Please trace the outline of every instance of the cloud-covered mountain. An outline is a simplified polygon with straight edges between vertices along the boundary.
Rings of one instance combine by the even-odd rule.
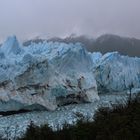
[[[61,39],[63,38],[56,37],[49,39],[46,40],[49,41],[56,42],[73,43],[79,42],[81,43],[85,46],[88,51],[93,52],[100,52],[104,54],[108,52],[118,51],[119,53],[123,55],[134,56],[140,57],[140,41],[139,39],[131,38],[121,37],[116,35],[106,34],[101,36],[96,39],[93,39],[86,36],[78,36],[72,35],[68,37]],[[45,40],[43,39],[32,39],[34,40],[30,40],[23,43],[23,45],[27,46],[31,44],[31,42],[37,43],[42,42]]]
[[[116,35],[112,35],[106,34],[101,36],[96,39],[92,39],[85,36],[73,37],[71,37],[71,36],[64,39],[54,38],[49,40],[54,41],[69,43],[73,42],[71,43],[79,42],[83,43],[85,47],[86,47],[88,51],[95,52],[100,52],[104,54],[108,52],[118,51],[119,53],[124,55],[135,56],[139,57],[140,55],[140,40],[133,38],[129,38],[121,37]]]
[[[122,37],[115,35],[103,35],[98,38],[97,38],[92,47],[90,47],[91,51],[98,51],[104,53],[102,54],[109,52],[117,51],[121,54],[131,56],[135,56],[140,57],[140,40],[133,38],[128,38]]]

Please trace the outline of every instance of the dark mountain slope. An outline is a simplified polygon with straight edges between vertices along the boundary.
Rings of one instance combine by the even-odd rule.
[[[88,38],[89,37],[82,35],[84,36],[78,36],[72,35],[63,39],[58,37],[50,38],[51,39],[46,39],[46,41],[59,42],[70,43],[74,43],[79,42],[83,44],[87,49],[88,51],[93,52],[100,52],[104,54],[108,52],[118,51],[119,53],[124,55],[135,56],[140,57],[140,41],[139,39],[131,38],[121,37],[116,35],[106,34],[101,36],[96,39]],[[42,42],[45,40],[43,39],[32,39],[34,40],[29,40],[23,43],[24,46],[27,46],[31,44],[31,42],[36,43]]]

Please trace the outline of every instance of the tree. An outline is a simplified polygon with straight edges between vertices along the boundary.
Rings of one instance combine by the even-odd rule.
[[[129,90],[129,102],[127,103],[130,103],[132,99],[132,89],[134,88],[134,84],[132,83],[128,86]]]

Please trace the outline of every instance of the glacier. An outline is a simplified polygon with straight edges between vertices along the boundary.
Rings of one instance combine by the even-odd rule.
[[[15,36],[8,38],[5,42],[0,49],[0,53],[2,57],[0,63],[0,111],[7,111],[24,109],[31,110],[37,109],[41,110],[44,109],[51,110],[55,110],[59,106],[74,103],[93,102],[99,99],[97,91],[97,86],[95,78],[92,72],[92,60],[88,53],[79,43],[75,44],[54,43],[50,42],[45,42],[38,44],[32,44],[27,47],[21,45],[18,41]]]
[[[82,44],[78,43],[73,44],[69,43],[70,44],[55,42],[50,42],[44,41],[37,44],[32,43],[28,46],[24,46],[18,42],[16,36],[12,36],[7,38],[7,39],[0,48],[0,111],[8,111],[25,109],[28,110],[56,110],[60,106],[76,103],[76,104],[94,102],[100,99],[98,93],[103,92],[121,92],[129,90],[129,86],[132,84],[134,85],[134,89],[138,89],[139,92],[140,84],[140,58],[133,57],[123,56],[116,52],[108,53],[103,55],[99,52],[90,53],[84,48]]]
[[[92,103],[86,104],[79,104],[75,105],[73,104],[66,106],[62,106],[58,108],[54,111],[36,111],[20,114],[11,115],[11,116],[0,117],[0,135],[4,138],[8,139],[13,140],[18,137],[18,138],[23,136],[31,122],[32,122],[36,125],[39,126],[47,124],[55,131],[59,128],[57,127],[62,128],[65,123],[73,125],[78,119],[79,119],[76,114],[78,113],[82,114],[85,118],[88,118],[88,120],[93,121],[93,117],[96,111],[101,107],[110,107],[113,105],[111,104],[125,103],[127,99],[127,94],[120,94],[116,96],[117,95],[111,94],[107,94],[103,95],[99,95],[101,99]],[[8,131],[8,135],[7,137],[7,133]]]
[[[111,92],[121,92],[125,91],[128,92],[132,85],[133,90],[134,92],[134,90],[138,92],[140,91],[139,89],[140,87],[140,58],[134,57],[125,56],[121,56],[118,52],[111,52],[113,53],[108,53],[102,56],[102,57],[99,61],[95,70],[94,69],[94,74],[96,78],[96,80],[98,87],[98,92],[100,89],[101,93],[102,91]]]

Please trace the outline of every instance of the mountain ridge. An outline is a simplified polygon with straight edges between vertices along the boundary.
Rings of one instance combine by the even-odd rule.
[[[48,39],[44,39],[38,38],[34,40],[30,40],[23,42],[23,45],[27,46],[31,44],[31,42],[36,43],[42,42],[46,40],[46,41],[51,42],[49,41],[56,42],[72,43],[76,43],[79,42],[83,44],[88,51],[93,52],[100,52],[104,54],[108,52],[118,51],[119,53],[123,55],[134,56],[140,57],[140,39],[133,38],[127,37],[122,37],[118,35],[109,34],[105,34],[96,38],[88,37],[84,35],[78,36],[75,35],[74,37],[73,35],[63,38],[55,37]]]

